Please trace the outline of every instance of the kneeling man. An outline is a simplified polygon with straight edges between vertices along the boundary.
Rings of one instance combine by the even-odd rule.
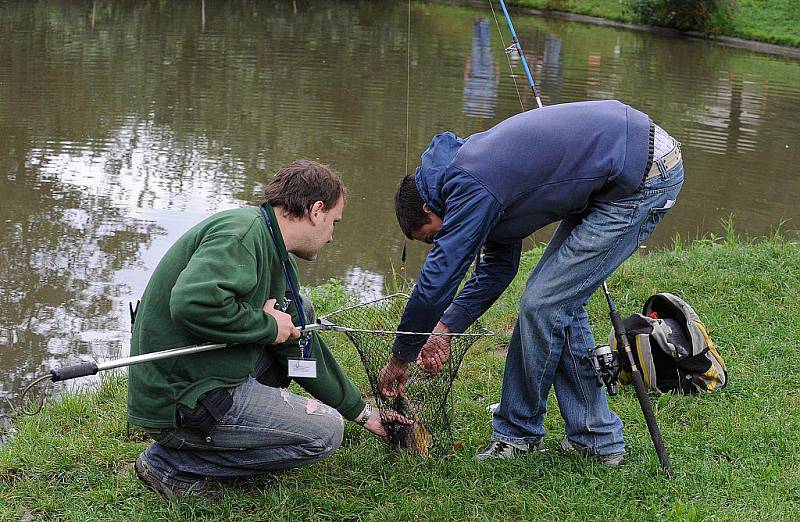
[[[318,335],[301,338],[298,328],[300,313],[311,321],[312,308],[298,295],[295,262],[290,254],[312,261],[324,245],[332,241],[334,226],[341,220],[347,191],[337,173],[319,163],[299,160],[280,170],[267,185],[262,205],[219,212],[193,227],[170,248],[153,273],[137,311],[131,345],[131,356],[209,342],[230,344],[226,348],[131,366],[129,375],[128,416],[131,423],[144,427],[155,440],[135,461],[136,473],[149,487],[167,496],[202,493],[205,478],[230,479],[311,464],[332,454],[342,442],[343,418],[360,424],[377,436],[386,437],[384,427]],[[291,377],[315,398],[308,399],[286,391]],[[305,371],[289,372],[290,361],[303,358]]]

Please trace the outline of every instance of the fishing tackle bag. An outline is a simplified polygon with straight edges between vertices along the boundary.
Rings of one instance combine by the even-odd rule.
[[[670,293],[659,293],[652,296],[645,302],[642,314],[633,314],[624,321],[629,343],[634,353],[645,384],[649,389],[662,393],[696,394],[700,392],[712,392],[727,385],[728,375],[724,360],[693,308],[681,298]],[[630,372],[623,368],[619,380],[625,384],[630,383]],[[617,345],[613,330],[609,338],[609,344],[616,350]]]

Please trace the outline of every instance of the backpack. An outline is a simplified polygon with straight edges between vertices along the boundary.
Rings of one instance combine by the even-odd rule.
[[[627,335],[645,384],[650,389],[660,393],[696,394],[700,392],[712,392],[727,385],[728,377],[725,363],[716,346],[709,336],[705,327],[692,307],[680,298],[670,293],[658,293],[648,299],[643,308],[643,314],[634,314],[624,320]],[[624,369],[620,373],[620,381],[624,384],[630,383],[630,372]],[[616,351],[617,345],[613,330],[609,336],[609,343]]]

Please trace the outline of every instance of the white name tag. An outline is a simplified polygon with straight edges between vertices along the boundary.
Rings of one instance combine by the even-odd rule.
[[[316,360],[312,358],[288,358],[288,377],[317,378]]]
[[[666,201],[664,208],[667,209],[669,209],[673,207],[675,203],[675,200],[670,200],[672,199]]]

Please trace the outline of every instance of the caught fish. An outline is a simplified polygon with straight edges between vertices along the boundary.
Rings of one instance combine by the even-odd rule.
[[[414,424],[407,425],[396,422],[389,423],[386,427],[389,438],[394,445],[412,452],[420,456],[429,457],[433,443],[433,439],[431,435],[417,416],[415,415],[410,403],[405,397],[399,396],[394,399],[391,408],[401,415],[407,418],[414,419]]]

